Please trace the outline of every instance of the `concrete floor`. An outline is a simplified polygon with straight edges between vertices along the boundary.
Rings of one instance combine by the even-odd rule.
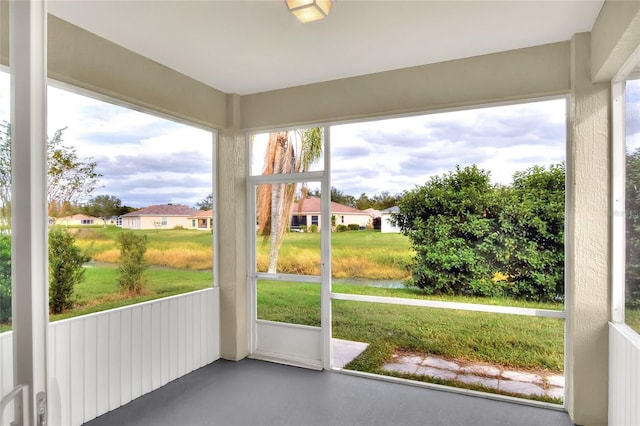
[[[86,424],[90,426],[114,425],[330,425],[572,425],[568,415],[564,412],[394,383],[326,371],[321,372],[247,359],[238,362],[219,360]]]

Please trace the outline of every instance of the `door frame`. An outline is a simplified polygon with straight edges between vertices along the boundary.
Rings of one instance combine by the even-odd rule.
[[[250,333],[249,340],[250,357],[291,365],[315,369],[330,369],[332,365],[331,336],[331,234],[330,201],[330,126],[320,126],[323,130],[323,171],[269,175],[252,175],[247,167],[247,228],[248,232],[247,245],[248,260],[247,269],[247,277]],[[257,269],[256,256],[256,243],[257,239],[255,230],[256,192],[257,186],[263,184],[318,182],[320,182],[321,203],[320,234],[321,266],[320,276],[258,273]],[[257,319],[257,283],[259,279],[320,283],[321,327],[315,327],[262,320]],[[252,165],[251,134],[247,134],[247,164]]]

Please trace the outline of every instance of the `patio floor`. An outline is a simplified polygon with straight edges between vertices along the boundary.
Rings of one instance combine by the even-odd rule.
[[[86,424],[91,426],[112,425],[379,425],[572,425],[568,415],[560,411],[389,382],[333,372],[309,370],[249,359],[236,362],[219,360]]]

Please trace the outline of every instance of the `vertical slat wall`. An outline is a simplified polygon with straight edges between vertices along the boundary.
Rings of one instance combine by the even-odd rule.
[[[628,327],[610,323],[609,330],[609,425],[614,426],[640,425],[640,339]]]
[[[79,425],[126,403],[219,358],[219,289],[214,288],[51,323],[49,336],[50,416],[51,424]],[[0,336],[0,350],[4,350],[6,336],[11,333],[5,333]],[[4,391],[5,386],[4,361],[3,356],[2,385]]]
[[[0,334],[0,398],[12,391],[14,387],[13,374],[13,336],[11,331]],[[14,408],[13,404],[9,404],[2,415],[4,420],[12,421],[14,414]]]

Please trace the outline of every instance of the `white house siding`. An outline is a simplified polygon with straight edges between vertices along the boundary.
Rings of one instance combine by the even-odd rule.
[[[382,213],[381,218],[381,232],[384,233],[398,233],[400,232],[400,228],[396,225],[392,218],[391,213]]]
[[[362,227],[367,227],[372,225],[372,219],[370,215],[366,214],[358,214],[360,215],[353,214],[343,213],[345,214],[339,213],[335,213],[336,218],[335,222],[336,226],[341,224],[345,225],[356,224]]]
[[[122,217],[122,227],[126,229],[172,229],[178,226],[180,226],[186,229],[192,228],[190,218],[186,217],[166,216],[166,224],[163,224],[163,217],[157,216],[144,216],[140,217]]]

